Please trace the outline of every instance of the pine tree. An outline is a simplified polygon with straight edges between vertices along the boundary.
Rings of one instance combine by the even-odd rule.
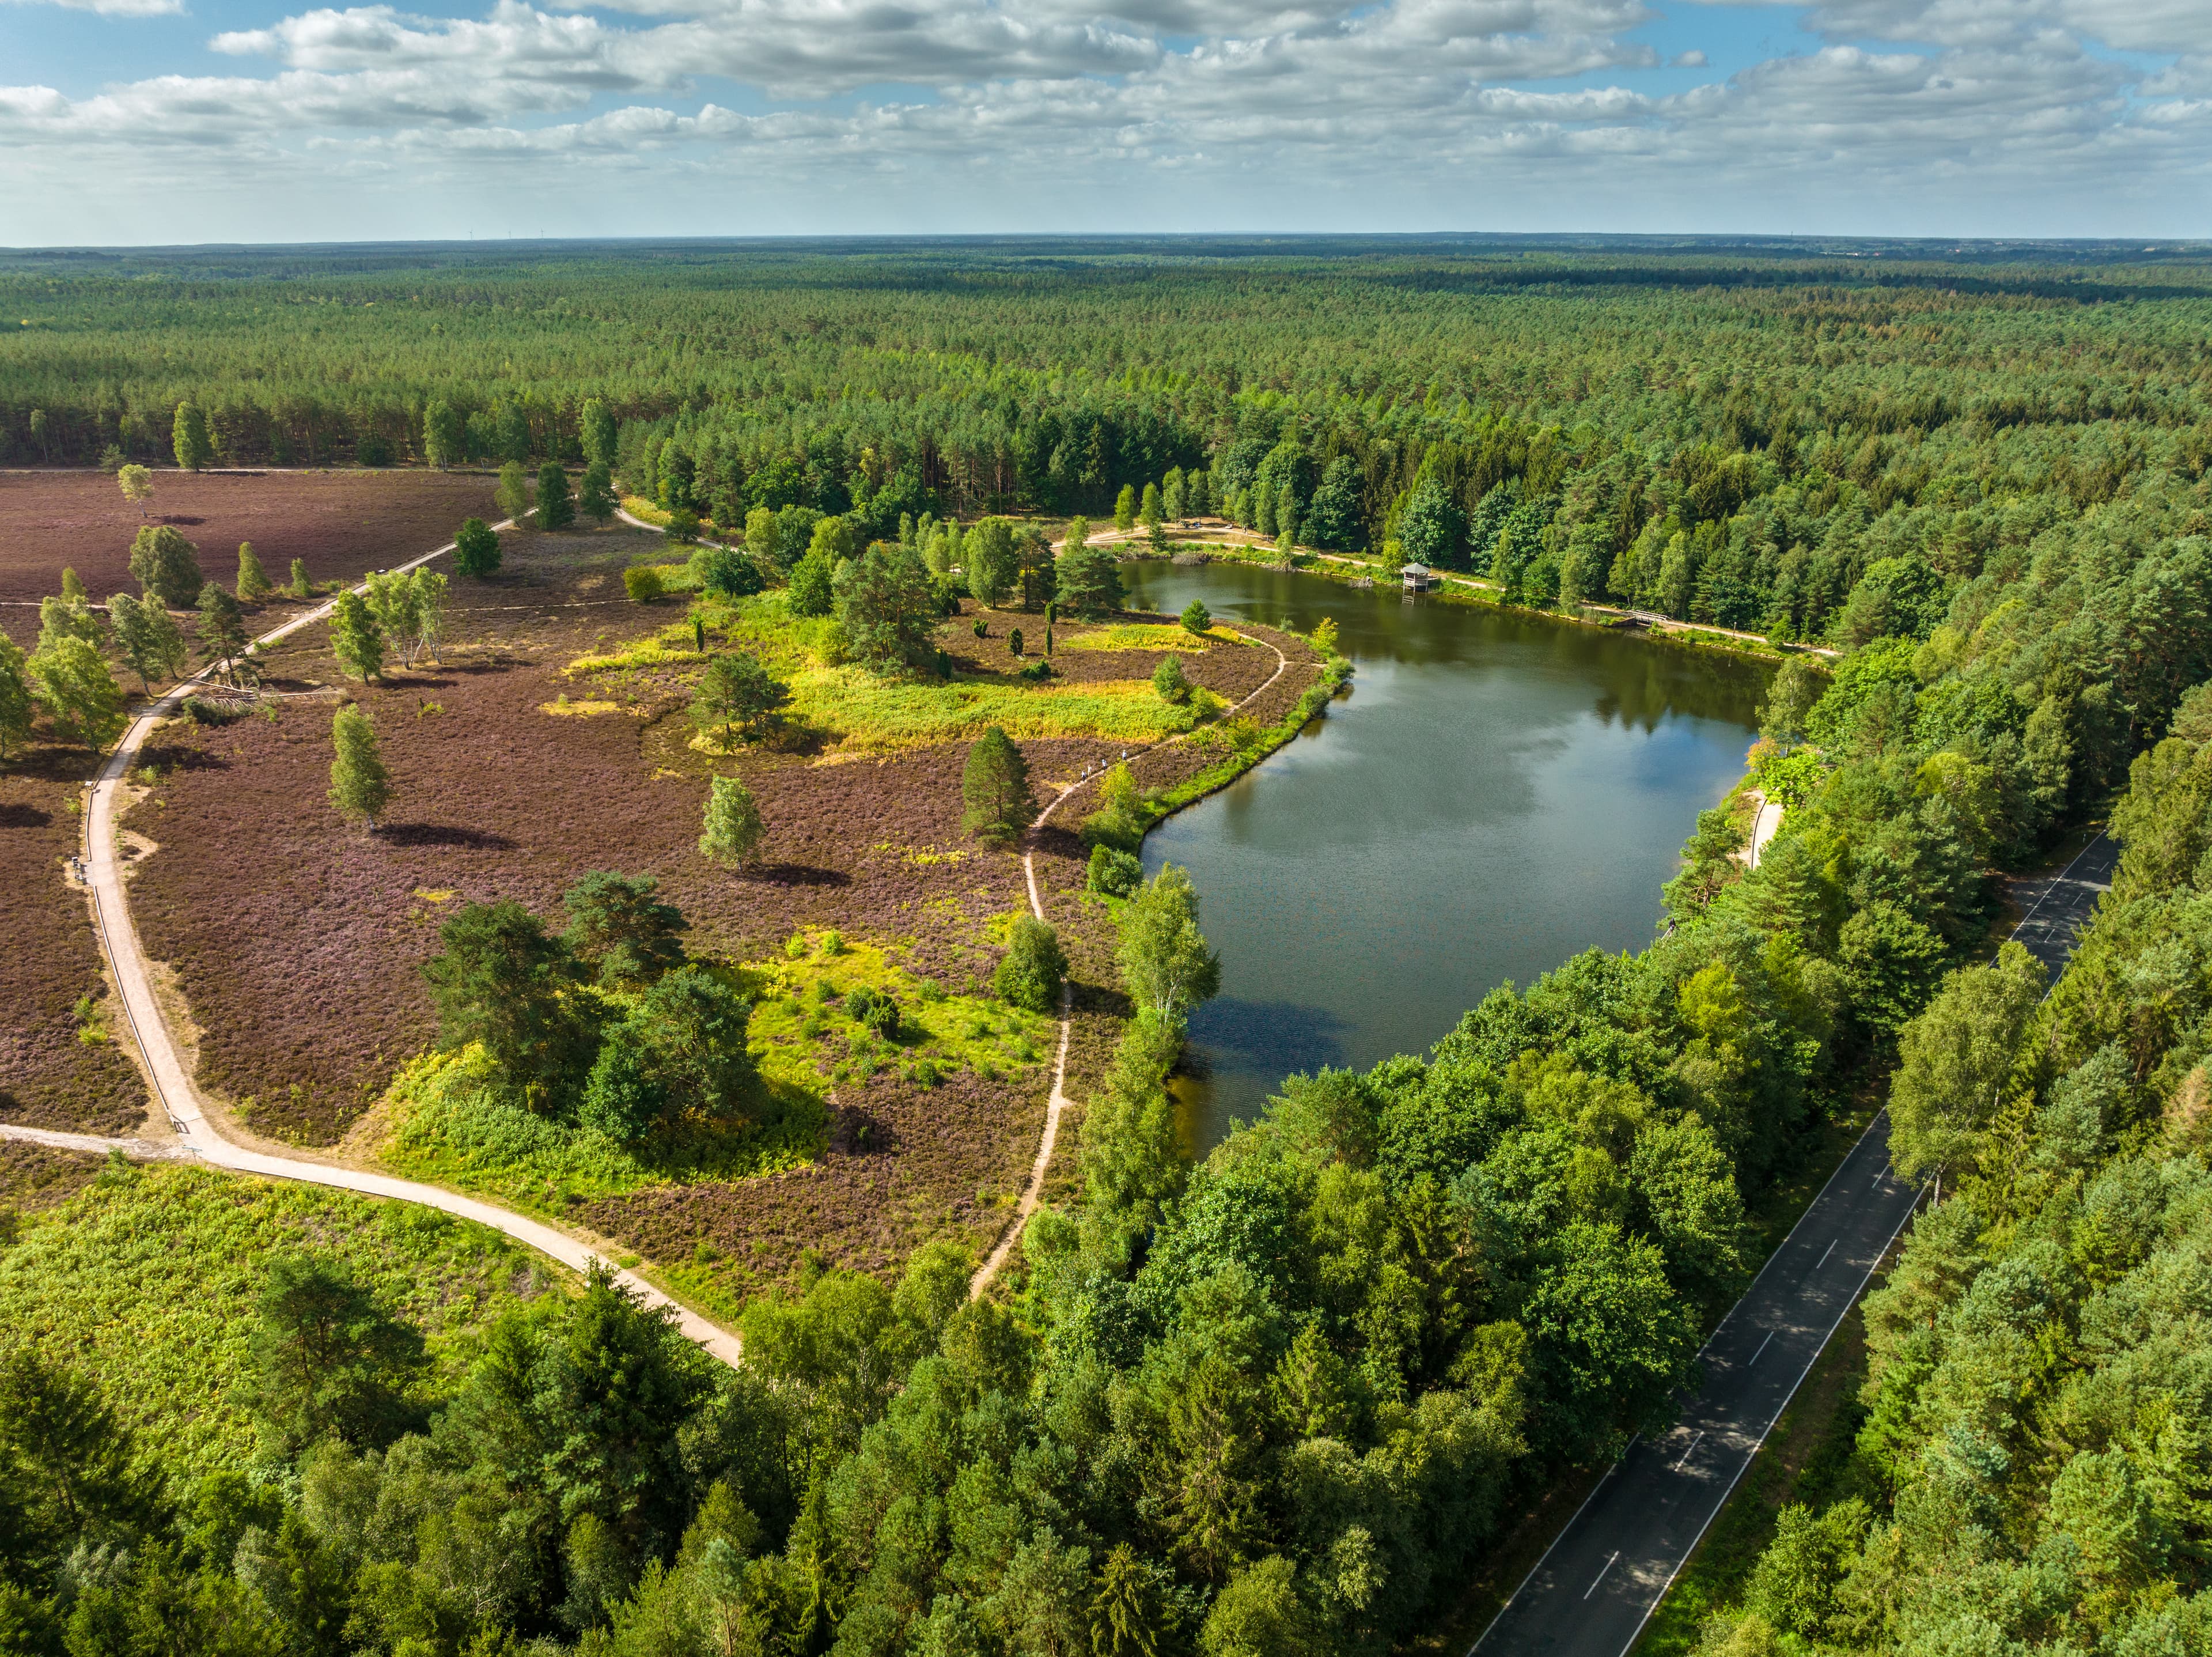
[[[88,592],[72,568],[65,566],[62,572],[60,597],[65,604],[74,606],[82,607],[88,605]]]
[[[610,469],[615,462],[617,438],[617,423],[600,399],[587,399],[582,405],[580,421],[582,447],[587,460],[599,468]]]
[[[377,738],[370,717],[357,706],[346,705],[336,712],[332,731],[334,751],[329,800],[343,818],[364,822],[369,833],[374,833],[377,820],[392,793],[390,776],[382,760]]]
[[[349,589],[338,595],[329,622],[331,649],[343,667],[364,682],[380,676],[386,646],[383,632],[362,596]]]
[[[498,533],[479,517],[466,518],[457,533],[454,550],[455,569],[459,575],[480,578],[488,576],[501,568],[501,547]]]
[[[586,469],[582,478],[577,502],[579,508],[596,522],[603,526],[612,519],[618,505],[609,470],[605,463],[594,460]]]
[[[204,468],[212,458],[212,448],[204,414],[196,405],[186,399],[177,405],[173,424],[173,448],[179,467],[196,472]]]
[[[1137,496],[1133,486],[1124,484],[1118,493],[1115,508],[1115,522],[1116,530],[1126,533],[1134,527],[1137,507]]]
[[[738,777],[714,777],[703,814],[702,832],[697,845],[701,856],[727,866],[749,862],[756,856],[764,835],[764,825],[754,796]]]
[[[1138,520],[1149,527],[1160,524],[1163,516],[1161,496],[1158,486],[1149,482],[1145,485]]]
[[[268,598],[275,589],[262,566],[250,542],[241,542],[239,550],[238,574],[235,586],[237,597],[243,603],[258,604]]]
[[[303,600],[312,596],[313,587],[304,559],[295,557],[290,564],[289,593],[292,597]]]
[[[199,615],[198,637],[202,662],[217,667],[217,671],[228,678],[233,662],[246,651],[247,638],[240,608],[234,598],[211,582],[203,588],[197,606]]]
[[[970,746],[963,777],[963,830],[988,844],[1006,847],[1018,842],[1036,815],[1036,808],[1024,756],[1001,728],[994,725]]]
[[[557,530],[568,527],[574,522],[575,506],[565,471],[558,463],[548,463],[538,471],[537,497],[538,504],[537,521],[541,529]]]

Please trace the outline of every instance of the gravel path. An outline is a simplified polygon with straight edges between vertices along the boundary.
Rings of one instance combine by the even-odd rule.
[[[153,984],[151,969],[131,917],[115,840],[122,785],[158,723],[173,714],[205,678],[204,671],[150,703],[134,718],[90,789],[87,812],[87,856],[82,873],[94,899],[96,930],[113,973],[138,1053],[176,1137],[172,1147],[140,1140],[57,1134],[0,1124],[0,1136],[93,1151],[118,1149],[133,1157],[183,1157],[236,1172],[318,1184],[432,1207],[498,1229],[580,1272],[603,1258],[594,1248],[565,1232],[484,1201],[434,1186],[329,1163],[252,1149],[226,1137],[187,1071]],[[710,1323],[631,1272],[617,1269],[615,1276],[651,1306],[672,1308],[684,1333],[720,1360],[734,1365],[741,1351],[738,1337]],[[325,604],[294,618],[256,642],[264,646],[330,614],[334,604]],[[454,550],[450,543],[400,566],[410,570]]]

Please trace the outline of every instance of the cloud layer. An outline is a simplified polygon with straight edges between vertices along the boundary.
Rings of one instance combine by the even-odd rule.
[[[117,198],[138,198],[142,235],[173,240],[179,216],[210,218],[198,239],[348,235],[445,234],[488,192],[538,190],[532,231],[1487,227],[2201,235],[2212,153],[2212,57],[2203,52],[2202,0],[1850,0],[1767,10],[1815,42],[1791,56],[1729,55],[1748,8],[1675,5],[1672,27],[1711,40],[1666,55],[1648,40],[1660,18],[1643,0],[1391,0],[1358,6],[1249,0],[623,0],[596,9],[501,0],[478,16],[420,16],[384,4],[308,11],[208,42],[238,73],[155,76],[70,95],[47,85],[0,88],[0,138],[27,174],[15,241],[114,241]],[[178,0],[78,0],[83,7],[144,14]],[[82,187],[96,177],[105,191],[95,222]]]

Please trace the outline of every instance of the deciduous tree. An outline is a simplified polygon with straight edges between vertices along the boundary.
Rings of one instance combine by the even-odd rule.
[[[372,835],[392,792],[390,775],[381,758],[380,745],[368,716],[357,706],[348,704],[336,712],[332,731],[334,753],[329,799],[343,818],[362,822]]]
[[[108,599],[108,626],[115,636],[115,649],[124,660],[124,665],[139,678],[139,688],[150,693],[155,679],[171,679],[185,671],[184,632],[171,614],[157,604],[143,604],[125,592]]]
[[[1051,1012],[1057,1004],[1060,985],[1067,973],[1067,963],[1054,928],[1026,913],[1015,917],[1009,929],[1007,951],[994,972],[994,988],[1009,1003],[1041,1014]]]
[[[457,533],[454,551],[455,570],[460,575],[479,578],[489,576],[501,568],[501,547],[498,533],[479,517],[465,519]]]
[[[495,491],[495,503],[503,519],[511,521],[517,528],[527,530],[531,526],[529,509],[531,504],[529,482],[520,460],[510,459],[501,468]]]
[[[204,578],[198,561],[196,546],[171,526],[143,527],[134,538],[130,559],[131,576],[140,582],[145,596],[155,599],[171,609],[189,609],[197,602]]]
[[[126,500],[140,509],[143,520],[145,516],[147,504],[152,497],[154,490],[152,476],[148,467],[136,463],[128,463],[118,468],[117,475],[121,491]]]
[[[173,448],[178,466],[187,472],[198,472],[204,468],[214,456],[204,413],[196,404],[185,399],[177,405],[173,421]]]
[[[51,649],[41,648],[28,659],[27,673],[38,704],[46,711],[58,735],[64,740],[80,742],[95,750],[104,747],[119,734],[127,722],[122,696],[98,647],[81,638],[70,637],[57,640]]]
[[[348,588],[337,598],[329,622],[331,648],[343,670],[364,682],[381,675],[386,642],[382,630],[362,595]]]
[[[1167,864],[1131,899],[1121,917],[1116,956],[1126,987],[1138,1004],[1162,1020],[1178,1020],[1219,991],[1221,967],[1218,954],[1210,949],[1199,924],[1199,898],[1186,870]]]
[[[5,758],[10,749],[21,745],[27,737],[33,722],[33,688],[22,649],[0,633],[0,758]]]
[[[980,521],[965,537],[963,549],[970,594],[981,605],[992,608],[1003,602],[1016,578],[1017,568],[1011,527],[1004,519],[990,518]]]
[[[702,835],[697,844],[700,855],[709,861],[729,867],[750,862],[757,856],[766,829],[755,797],[738,777],[717,775],[712,781],[703,814]]]
[[[235,584],[236,597],[243,603],[258,604],[267,599],[275,589],[249,541],[240,544],[238,571]]]

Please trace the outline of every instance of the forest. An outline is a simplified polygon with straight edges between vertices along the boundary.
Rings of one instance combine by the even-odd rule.
[[[1613,257],[1552,260],[1382,252],[1328,261],[766,260],[5,277],[25,327],[0,356],[0,399],[15,459],[89,465],[186,447],[200,462],[433,464],[612,456],[624,483],[720,522],[799,506],[896,534],[901,515],[1103,510],[1139,485],[1312,545],[1399,549],[1486,574],[1534,607],[1614,599],[1835,649],[1791,653],[1771,687],[1752,777],[1790,810],[1753,869],[1739,811],[1701,817],[1648,949],[1584,955],[1486,996],[1426,1054],[1287,1079],[1265,1114],[1192,1163],[1164,1085],[1182,1043],[1175,1000],[1136,1013],[1084,1107],[1072,1185],[1030,1222],[1005,1291],[969,1300],[965,1251],[933,1246],[885,1276],[811,1264],[744,1311],[743,1366],[714,1367],[605,1279],[501,1313],[471,1349],[434,1367],[408,1314],[311,1247],[265,1269],[247,1397],[255,1437],[222,1467],[173,1472],[60,1343],[14,1344],[0,1394],[0,1652],[1031,1654],[1352,1654],[1411,1644],[1444,1617],[1528,1499],[1661,1423],[1765,1246],[1753,1209],[1841,1122],[1887,1101],[1899,1171],[1943,1184],[1867,1316],[1871,1372],[1849,1471],[1822,1502],[1789,1508],[1742,1595],[1705,1630],[1711,1653],[2184,1654],[2212,1639],[2212,1374],[2207,1374],[2212,823],[2212,493],[2200,273]],[[2118,882],[2056,989],[2000,937],[2001,870],[2031,866],[2106,813],[2124,850]]]

